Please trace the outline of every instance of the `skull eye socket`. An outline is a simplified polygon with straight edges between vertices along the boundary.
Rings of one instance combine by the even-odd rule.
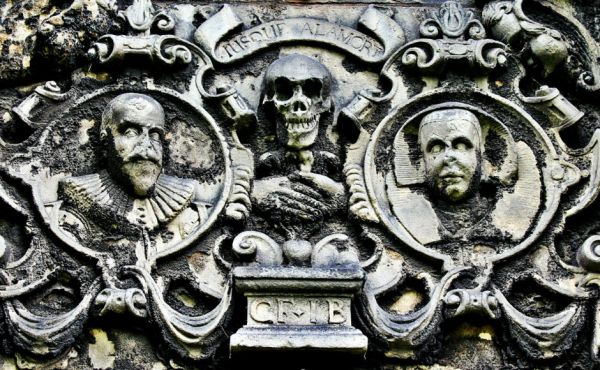
[[[286,100],[290,99],[293,95],[293,87],[292,83],[286,78],[280,77],[275,80],[275,95],[278,99],[282,100]]]
[[[322,83],[319,79],[312,78],[307,80],[303,83],[303,91],[306,96],[312,99],[320,98],[321,95]]]

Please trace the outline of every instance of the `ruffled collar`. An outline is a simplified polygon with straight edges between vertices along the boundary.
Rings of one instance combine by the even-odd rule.
[[[119,229],[126,225],[151,230],[172,220],[193,201],[196,187],[196,180],[186,179],[161,174],[157,180],[154,190],[151,196],[144,198],[135,198],[124,191],[121,186],[114,182],[106,170],[102,172],[88,175],[66,178],[61,184],[60,190],[68,202],[94,220],[104,225],[109,224],[109,229]]]

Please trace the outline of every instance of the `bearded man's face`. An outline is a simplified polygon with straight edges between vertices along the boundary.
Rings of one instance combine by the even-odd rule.
[[[112,120],[107,128],[108,140],[108,151],[109,169],[114,178],[128,189],[132,193],[140,197],[147,197],[153,190],[162,168],[162,158],[163,154],[162,141],[164,134],[164,112],[155,100],[145,96],[141,96],[127,101],[114,107]]]

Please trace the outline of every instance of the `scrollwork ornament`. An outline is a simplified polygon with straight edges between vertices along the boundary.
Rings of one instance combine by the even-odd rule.
[[[339,367],[419,366],[425,361],[459,368],[494,367],[594,367],[600,363],[600,241],[596,209],[600,192],[600,135],[592,93],[598,88],[596,49],[591,33],[582,27],[594,15],[582,13],[583,4],[533,1],[441,1],[437,3],[313,4],[309,7],[247,2],[196,5],[186,2],[88,0],[42,7],[7,3],[1,13],[13,35],[0,35],[11,57],[6,66],[27,73],[60,54],[50,44],[74,51],[42,75],[4,80],[0,132],[0,358],[21,368],[139,367],[216,368],[258,363],[264,355],[310,369],[326,358],[340,358]],[[31,58],[14,58],[32,41]],[[9,19],[14,7],[24,11],[15,19]]]
[[[485,30],[481,22],[475,19],[472,11],[466,11],[458,1],[445,1],[437,12],[432,13],[432,17],[421,23],[419,31],[422,37],[431,38],[437,38],[442,35],[451,38],[458,38],[467,35],[474,40],[483,39],[486,35]]]
[[[209,244],[221,216],[243,226],[250,209],[249,191],[253,173],[252,157],[235,133],[252,121],[253,113],[233,88],[218,96],[205,93],[203,75],[213,67],[207,56],[196,46],[176,36],[151,34],[154,23],[160,31],[171,31],[174,26],[173,19],[155,10],[150,1],[136,1],[122,14],[134,31],[131,35],[104,35],[97,40],[91,53],[96,59],[95,67],[101,70],[108,65],[116,78],[97,88],[75,85],[70,92],[62,92],[53,81],[40,88],[16,112],[33,127],[32,146],[46,152],[61,152],[55,156],[43,156],[41,172],[19,169],[22,147],[14,145],[2,173],[20,179],[32,189],[32,203],[55,239],[57,251],[69,250],[84,258],[90,270],[82,281],[96,275],[93,284],[74,288],[62,286],[66,283],[77,285],[80,278],[74,275],[65,280],[64,273],[47,259],[46,244],[39,242],[20,261],[3,266],[0,297],[17,349],[26,356],[50,358],[65,354],[81,335],[90,316],[128,316],[134,320],[144,319],[147,325],[160,332],[168,353],[179,358],[201,360],[212,358],[223,335],[222,326],[229,320],[231,307],[231,282],[227,277],[229,266],[209,255],[200,268],[189,264],[191,275],[172,283],[159,274],[163,260],[197,252],[198,245]],[[176,69],[164,80],[133,86],[126,82],[130,77],[119,62],[128,62],[141,56],[146,64],[139,67],[153,74],[160,65],[193,65],[192,74],[185,74],[187,67]],[[26,297],[49,287],[65,294],[77,304],[45,317],[30,311]],[[216,303],[209,311],[192,314],[173,307],[173,302],[165,299],[175,285],[182,284]],[[230,113],[228,129],[222,129],[201,101],[190,96],[205,97],[221,103],[218,107]],[[171,78],[187,79],[191,91],[179,92],[170,88]],[[208,273],[206,269],[215,269],[212,283],[199,284],[199,275]],[[71,146],[84,153],[78,162],[65,153]],[[16,278],[27,265],[32,269],[29,277]],[[46,141],[48,134],[61,136],[65,142]],[[82,126],[81,131],[69,132],[67,125]],[[190,139],[205,145],[199,149],[189,145]],[[47,265],[48,270],[35,270]],[[3,189],[10,203],[11,196]],[[52,109],[40,109],[44,104]],[[46,125],[36,124],[41,119]]]
[[[190,50],[183,45],[164,46],[164,40],[162,43],[156,46],[160,50],[157,54],[160,59],[166,64],[173,64],[178,61],[184,64],[190,63],[192,59],[192,54]]]
[[[577,260],[580,266],[586,270],[595,273],[600,272],[600,251],[599,247],[600,237],[598,236],[592,236],[585,240],[585,241],[580,248],[577,255]]]
[[[405,50],[402,56],[402,64],[409,66],[415,66],[423,70],[433,69],[442,63],[443,59],[441,55],[441,49],[436,42],[429,40],[422,40],[420,43],[410,47]]]
[[[164,12],[156,12],[151,0],[134,0],[132,5],[130,5],[125,11],[119,11],[118,16],[128,22],[129,27],[140,35],[149,35],[151,28],[155,25],[161,31],[165,32],[173,30],[175,26],[175,20]]]
[[[420,33],[421,38],[408,43],[398,50],[386,63],[383,70],[389,70],[397,60],[405,66],[417,69],[422,73],[433,76],[443,75],[451,67],[458,71],[460,62],[465,62],[476,71],[484,75],[497,68],[505,65],[507,61],[507,55],[506,46],[500,42],[486,38],[485,30],[480,21],[474,19],[472,11],[465,11],[460,3],[453,1],[448,1],[443,4],[438,12],[433,12],[431,17],[421,23]]]
[[[516,87],[516,94],[506,97],[486,90],[494,81],[485,77],[493,73],[505,76],[517,86],[522,74],[510,48],[501,42],[486,38],[481,23],[455,3],[446,1],[439,11],[421,24],[420,38],[403,46],[384,66],[381,76],[391,83],[391,88],[372,101],[373,107],[355,112],[357,103],[350,104],[342,116],[358,129],[356,144],[369,137],[366,152],[349,145],[346,168],[360,167],[361,171],[348,172],[352,184],[357,183],[356,176],[362,174],[368,199],[380,223],[372,225],[368,217],[356,217],[367,230],[385,230],[399,240],[398,252],[409,249],[438,264],[441,273],[428,277],[421,292],[432,299],[407,313],[397,314],[404,297],[397,292],[411,291],[420,277],[403,275],[396,279],[385,278],[394,265],[386,253],[381,257],[380,266],[370,269],[365,291],[360,301],[365,326],[388,345],[385,354],[390,357],[411,358],[434,342],[432,335],[442,320],[440,312],[451,318],[474,314],[506,324],[515,340],[527,348],[527,357],[535,359],[565,357],[587,314],[581,299],[590,295],[581,288],[569,289],[564,281],[554,281],[550,276],[536,277],[540,285],[554,294],[569,296],[571,304],[545,318],[527,314],[504,295],[513,288],[498,289],[497,271],[501,264],[539,249],[538,240],[547,233],[561,233],[565,220],[588,206],[595,188],[595,175],[587,176],[587,169],[597,173],[593,151],[595,138],[583,149],[573,152],[562,140],[557,132],[577,123],[584,114],[556,91],[536,97],[524,97]],[[476,194],[491,182],[505,189],[513,188],[510,197],[497,193],[488,199],[498,203],[480,214],[466,215],[486,202]],[[593,244],[590,240],[579,250],[578,262],[593,269]],[[428,82],[420,91],[403,91],[415,73]],[[492,135],[500,144],[504,158],[488,159]],[[579,281],[578,268],[572,267],[569,273],[574,281]],[[477,240],[468,251],[459,252],[470,240]],[[354,204],[359,208],[361,192],[359,186]],[[459,280],[472,282],[466,286],[452,283]],[[400,295],[397,301],[389,301],[394,294]],[[425,222],[430,214],[434,222]],[[467,24],[474,24],[470,34]],[[493,111],[495,116],[482,117]],[[508,210],[518,204],[519,210]]]

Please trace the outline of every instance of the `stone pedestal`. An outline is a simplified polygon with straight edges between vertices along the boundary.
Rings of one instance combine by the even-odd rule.
[[[351,301],[353,296],[362,289],[364,274],[359,268],[341,268],[331,269],[288,267],[239,267],[234,270],[235,287],[247,297],[247,324],[231,337],[230,346],[232,355],[240,352],[261,350],[282,352],[299,350],[306,351],[324,351],[364,355],[367,350],[368,341],[361,331],[351,325]]]

